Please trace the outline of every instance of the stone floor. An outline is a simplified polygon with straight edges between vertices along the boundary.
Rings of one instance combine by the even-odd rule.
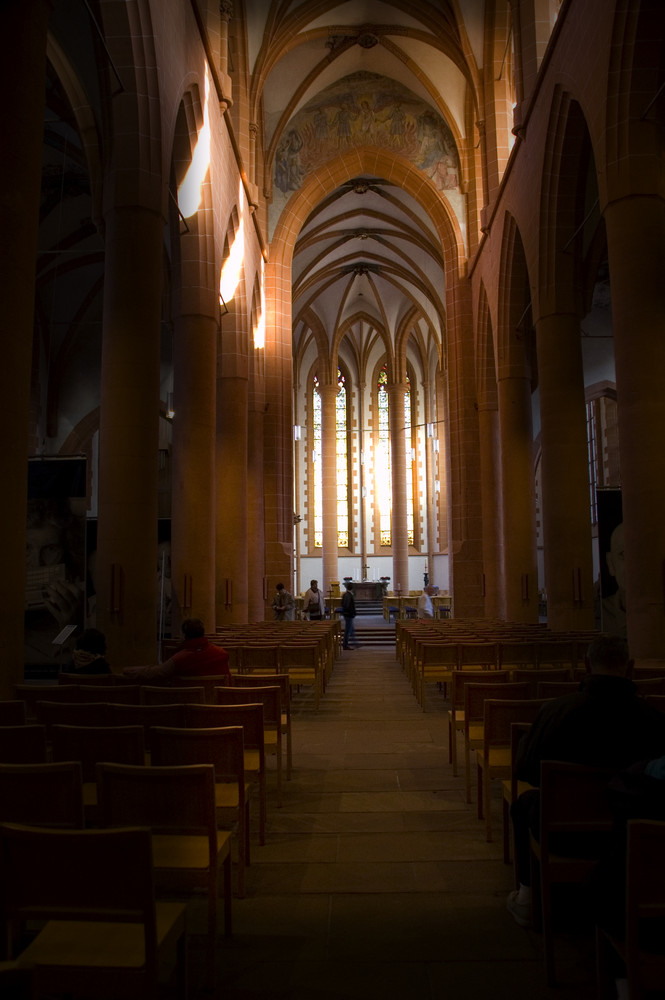
[[[545,987],[539,934],[517,927],[505,910],[505,896],[512,886],[513,870],[502,861],[500,797],[495,794],[496,840],[488,845],[474,806],[464,804],[464,774],[454,777],[448,763],[446,706],[441,693],[432,693],[426,714],[420,710],[392,650],[367,648],[342,653],[317,714],[305,688],[294,697],[294,767],[292,780],[285,784],[283,808],[277,809],[271,780],[266,845],[254,845],[245,899],[234,899],[234,935],[219,942],[215,996],[227,1000],[318,1000],[324,998],[371,1000],[437,1000],[448,995],[456,1000],[531,1000],[550,997],[562,1000],[591,1000],[595,996],[592,940],[557,939],[559,989]],[[192,905],[191,974],[193,996],[202,983],[204,906]]]

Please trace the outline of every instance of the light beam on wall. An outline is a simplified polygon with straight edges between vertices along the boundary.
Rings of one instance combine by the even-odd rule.
[[[254,330],[254,348],[261,349],[265,347],[265,327],[266,323],[265,316],[265,265],[262,257],[261,262],[260,287],[260,312],[256,326]]]
[[[202,201],[202,190],[210,164],[211,134],[209,110],[209,102],[210,82],[207,64],[205,70],[205,94],[203,123],[198,135],[191,163],[178,190],[178,208],[185,219],[194,215],[198,210]]]
[[[240,212],[238,225],[229,254],[222,268],[220,278],[220,295],[225,303],[230,303],[233,299],[240,281],[240,277],[244,256],[244,228],[242,203],[242,180],[239,185],[238,202]]]

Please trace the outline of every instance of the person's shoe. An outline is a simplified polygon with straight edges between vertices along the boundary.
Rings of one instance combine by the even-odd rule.
[[[351,646],[347,645],[343,645],[343,649],[347,649],[347,650],[352,648]]]
[[[530,927],[532,923],[531,911],[531,907],[530,903],[524,903],[518,902],[518,890],[513,890],[508,896],[506,902],[506,907],[509,912],[517,924],[522,927]]]

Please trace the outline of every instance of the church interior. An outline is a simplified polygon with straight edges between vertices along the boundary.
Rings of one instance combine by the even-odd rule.
[[[276,584],[299,598],[316,579],[332,613],[347,582],[402,611],[430,584],[449,620],[541,627],[561,633],[606,631],[626,636],[636,665],[665,675],[665,290],[661,260],[665,221],[665,12],[659,0],[33,0],[3,0],[0,10],[5,137],[0,165],[0,285],[5,315],[2,521],[4,570],[0,583],[0,698],[12,699],[17,682],[54,678],[68,656],[77,628],[102,630],[113,669],[157,662],[185,618],[200,618],[209,634],[271,620]]]

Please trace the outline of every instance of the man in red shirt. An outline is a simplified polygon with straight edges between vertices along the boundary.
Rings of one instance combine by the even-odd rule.
[[[221,676],[230,684],[229,653],[220,646],[210,642],[205,636],[204,623],[199,619],[192,618],[183,620],[181,627],[184,641],[169,659],[160,664],[125,668],[122,674],[138,681],[164,680],[174,676],[182,677],[193,676]]]

